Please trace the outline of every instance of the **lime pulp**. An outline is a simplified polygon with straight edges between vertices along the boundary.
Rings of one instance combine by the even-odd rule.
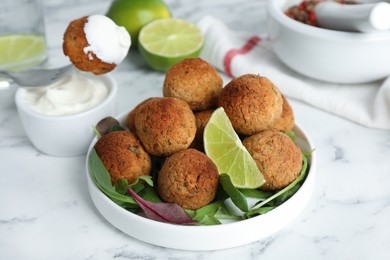
[[[30,34],[10,34],[6,35],[0,35],[0,70],[20,70],[30,68],[35,66],[43,62],[47,57],[47,49],[45,40],[42,35]]]
[[[167,18],[165,19],[159,19],[152,22],[143,27],[139,35],[139,49],[149,66],[158,71],[166,71],[174,64],[186,58],[197,58],[203,46],[204,40],[203,34],[196,25],[184,20],[172,18]]]
[[[244,146],[235,131],[230,121],[223,108],[221,107],[214,111],[204,131],[204,145],[206,154],[216,165],[220,174],[224,173],[229,175],[234,186],[238,188],[246,188],[251,189],[260,187],[266,182],[256,163]]]

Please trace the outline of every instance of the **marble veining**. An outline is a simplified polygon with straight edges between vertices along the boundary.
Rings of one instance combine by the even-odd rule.
[[[222,259],[390,259],[390,132],[366,128],[291,99],[297,122],[304,127],[316,146],[318,164],[315,189],[308,205],[299,217],[278,233],[259,241],[243,246],[224,250],[195,252],[168,249],[148,244],[128,236],[114,227],[103,218],[92,203],[87,190],[85,175],[85,156],[65,158],[50,157],[37,151],[31,144],[22,128],[14,106],[1,109],[0,115],[0,259],[137,259],[141,260],[172,259],[189,260]],[[266,1],[224,0],[202,0],[192,1],[166,0],[174,16],[195,22],[207,15],[215,16],[236,30],[242,30],[262,34],[266,33]],[[43,0],[49,55],[46,66],[60,66],[68,62],[62,53],[62,34],[71,19],[94,13],[104,13],[110,4],[109,0]],[[112,73],[119,85],[117,105],[117,113],[125,112],[147,97],[160,96],[164,78],[163,74],[149,70],[137,51],[131,51],[128,59]],[[225,84],[230,79],[223,75]]]

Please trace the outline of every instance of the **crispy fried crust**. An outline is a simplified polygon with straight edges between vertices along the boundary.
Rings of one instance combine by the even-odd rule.
[[[194,149],[186,149],[172,155],[166,159],[158,175],[158,190],[159,194],[164,201],[176,203],[186,209],[192,209],[194,210],[206,205],[213,201],[217,193],[219,176],[217,167],[215,165],[205,154]]]
[[[195,137],[193,142],[190,147],[196,149],[200,151],[204,151],[203,139],[204,129],[214,111],[214,109],[210,109],[206,110],[197,112],[194,113],[195,117],[196,127],[197,129]]]
[[[263,130],[271,128],[279,118],[282,112],[282,106],[283,102],[281,93],[275,85],[267,78],[252,74],[246,74],[231,81],[224,87],[219,98],[219,106],[223,107],[233,126],[238,133],[248,136],[259,132]]]
[[[110,174],[112,183],[115,184],[118,179],[123,178],[127,179],[129,184],[134,182],[140,175],[150,175],[151,169],[151,158],[145,151],[138,139],[130,131],[115,131],[102,136],[97,142],[94,147],[99,157],[109,172]]]
[[[153,98],[150,98],[146,99],[140,103],[129,112],[126,118],[125,124],[128,129],[134,133],[136,133],[135,124],[135,117],[137,112],[140,107],[150,99],[152,99]]]
[[[283,100],[282,113],[280,117],[276,122],[273,127],[274,128],[281,131],[290,131],[294,128],[295,122],[295,118],[293,110],[287,99],[282,95]]]
[[[200,111],[216,107],[218,98],[222,90],[222,80],[215,69],[207,62],[199,58],[192,58],[190,59],[186,59],[173,65],[167,72],[165,78],[163,86],[163,95],[166,97],[175,97],[186,101],[194,111]]]
[[[88,43],[84,31],[84,26],[87,21],[87,16],[74,20],[69,24],[64,34],[63,41],[63,51],[65,55],[69,57],[70,61],[79,69],[87,72],[91,72],[97,75],[106,73],[112,70],[116,67],[116,64],[112,64],[101,61],[93,52],[84,53],[84,48],[88,46]]]
[[[268,190],[277,190],[285,187],[295,180],[299,175],[302,165],[302,155],[299,147],[284,133],[276,130],[266,130],[246,138],[243,140],[243,144],[256,162],[259,169],[262,173],[267,183],[261,187],[261,189]]]
[[[145,102],[137,111],[135,118],[135,126],[137,135],[140,139],[146,151],[155,156],[168,156],[178,151],[188,148],[194,139],[196,132],[195,116],[189,106],[185,101],[175,98],[170,98],[165,97],[161,98],[153,98]]]

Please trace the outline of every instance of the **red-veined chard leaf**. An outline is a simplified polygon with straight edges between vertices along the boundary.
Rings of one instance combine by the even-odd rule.
[[[193,220],[187,212],[176,203],[154,202],[147,201],[143,199],[135,192],[129,187],[128,191],[133,197],[137,202],[145,214],[147,218],[158,221],[171,223],[178,224],[197,224],[198,222]]]

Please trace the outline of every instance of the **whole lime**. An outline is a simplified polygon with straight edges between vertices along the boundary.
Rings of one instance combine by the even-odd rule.
[[[167,18],[171,17],[171,13],[166,4],[161,0],[114,0],[111,5],[106,15],[114,21],[117,25],[125,27],[129,33],[131,37],[132,42],[132,46],[137,47],[138,43],[138,35],[142,27],[146,24],[153,20],[163,18]]]

